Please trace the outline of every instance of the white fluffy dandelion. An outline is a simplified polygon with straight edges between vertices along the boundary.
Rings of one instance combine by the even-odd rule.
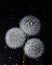
[[[26,16],[23,18],[22,19],[20,22],[20,27],[26,34],[31,35],[35,35],[39,33],[41,25],[40,24],[40,20],[34,16]]]
[[[26,55],[31,58],[37,58],[41,56],[42,56],[44,50],[44,46],[42,41],[39,39],[34,38],[29,40],[28,40],[26,44],[25,45],[24,49],[25,55]]]
[[[13,49],[15,49],[22,46],[24,43],[26,38],[26,34],[20,29],[16,27],[10,29],[6,32],[5,39],[6,43],[8,46],[9,47]]]

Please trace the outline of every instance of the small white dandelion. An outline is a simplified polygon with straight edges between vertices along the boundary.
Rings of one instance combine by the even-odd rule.
[[[26,38],[26,34],[20,29],[16,27],[10,29],[6,32],[5,39],[6,43],[8,46],[9,47],[13,49],[15,49],[21,47],[24,43]]]
[[[40,58],[38,57],[42,56],[44,50],[44,46],[42,41],[40,39],[34,38],[29,40],[28,40],[26,44],[25,45],[24,49],[25,55],[26,55],[31,58]]]
[[[40,30],[41,24],[40,26],[40,21],[37,17],[33,16],[26,16],[23,18],[22,19],[20,22],[20,27],[26,34],[30,36],[31,34],[31,36],[34,35],[38,34]]]

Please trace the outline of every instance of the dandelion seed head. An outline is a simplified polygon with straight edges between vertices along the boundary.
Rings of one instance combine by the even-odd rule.
[[[34,38],[29,40],[28,40],[26,44],[25,43],[24,51],[27,56],[31,58],[37,58],[41,56],[42,56],[44,50],[44,46],[42,41],[39,39]]]
[[[21,47],[24,43],[26,38],[26,34],[20,29],[16,27],[14,28],[12,28],[7,31],[5,37],[6,45],[7,43],[8,47],[15,49]]]
[[[20,27],[26,34],[31,35],[35,35],[39,33],[41,25],[40,24],[40,20],[34,16],[26,16],[23,18],[22,19],[20,22]]]

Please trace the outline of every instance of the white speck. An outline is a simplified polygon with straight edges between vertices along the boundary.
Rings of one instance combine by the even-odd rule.
[[[24,61],[23,62],[24,64]]]
[[[5,63],[4,65],[6,65]]]
[[[19,28],[15,27],[10,29],[6,32],[5,39],[6,43],[8,46],[9,47],[13,49],[15,49],[21,47],[24,43],[26,39],[26,34]]]
[[[28,40],[26,44],[25,45],[24,50],[25,54],[31,58],[37,58],[41,56],[42,56],[44,50],[44,46],[42,41],[40,39],[34,38],[29,40]]]
[[[16,65],[18,65],[17,62]]]
[[[34,16],[26,16],[23,18],[22,19],[20,22],[20,27],[26,34],[30,36],[31,34],[31,36],[34,35],[38,34],[40,30],[41,25],[40,24],[40,20]]]
[[[8,58],[11,59],[11,57]]]

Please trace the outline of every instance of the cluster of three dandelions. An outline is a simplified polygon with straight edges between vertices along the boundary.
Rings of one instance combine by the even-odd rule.
[[[34,38],[28,40],[28,38],[26,44],[25,41],[27,36],[32,36],[38,34],[40,30],[41,26],[40,20],[36,17],[34,16],[24,16],[26,17],[22,18],[22,20],[21,20],[19,25],[20,27],[21,28],[14,27],[10,29],[6,32],[5,39],[6,43],[8,46],[9,47],[13,49],[15,49],[23,46],[24,45],[24,51],[25,55],[31,58],[37,58],[41,56],[42,56],[44,49],[44,44],[43,43],[40,39]],[[25,45],[23,44],[25,43]]]

